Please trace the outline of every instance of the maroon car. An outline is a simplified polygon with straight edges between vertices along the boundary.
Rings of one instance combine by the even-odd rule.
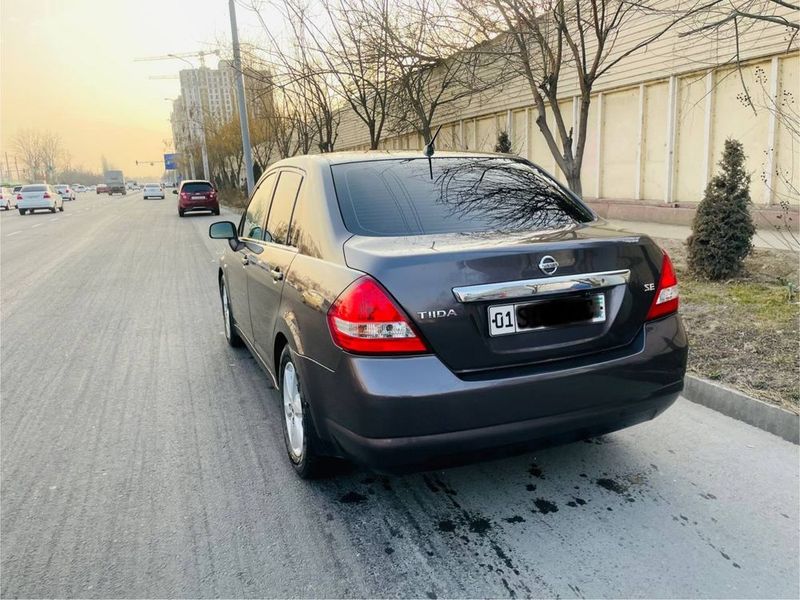
[[[178,213],[181,218],[188,212],[199,211],[209,211],[215,215],[219,215],[220,212],[216,189],[211,182],[204,180],[185,180],[180,185],[178,190],[172,192],[178,195]]]

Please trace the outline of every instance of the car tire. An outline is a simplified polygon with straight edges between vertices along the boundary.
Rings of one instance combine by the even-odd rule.
[[[56,206],[52,206],[54,207],[50,208],[51,213],[55,214],[57,209],[56,210]]]
[[[182,209],[178,209],[179,218],[180,217],[184,217],[184,210]]]
[[[59,208],[58,210],[63,213],[64,209],[63,203]]]
[[[282,428],[288,456],[291,463],[297,474],[304,479],[310,479],[321,476],[324,472],[325,458],[318,453],[319,442],[315,432],[308,404],[302,391],[303,387],[299,373],[292,357],[290,348],[287,344],[282,351],[279,366],[280,388],[279,388],[283,412]]]
[[[220,215],[220,209],[218,208],[212,211],[212,213],[213,215],[218,216]]]
[[[243,341],[235,327],[235,321],[226,284],[223,277],[220,277],[219,285],[224,325],[224,332],[227,343],[233,347],[239,347],[243,346]]]
[[[25,209],[18,209],[20,215],[24,216],[26,214],[27,210]]]

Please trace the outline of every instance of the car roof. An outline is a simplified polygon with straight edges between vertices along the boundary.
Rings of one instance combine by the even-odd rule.
[[[271,166],[298,164],[302,162],[309,163],[325,163],[330,165],[378,160],[407,159],[426,159],[422,150],[370,150],[368,151],[347,151],[318,154],[303,155],[285,159]],[[488,152],[462,151],[436,151],[432,158],[520,158],[515,156]]]
[[[193,179],[191,180],[184,180],[181,182],[181,186],[182,185],[190,183],[203,183],[211,185],[211,182],[207,180]]]

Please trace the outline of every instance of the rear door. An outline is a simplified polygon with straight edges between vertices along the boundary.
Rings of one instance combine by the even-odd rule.
[[[250,310],[255,346],[261,357],[270,362],[273,358],[273,337],[286,275],[297,252],[291,241],[291,221],[303,179],[302,171],[287,168],[281,171],[274,193],[264,234],[263,251],[251,261],[248,271],[248,290]]]
[[[276,177],[269,174],[255,190],[239,224],[238,235],[242,243],[238,250],[227,250],[224,266],[224,273],[227,283],[234,318],[239,328],[251,343],[254,338],[249,309],[247,271],[252,268],[251,264],[263,251],[263,229],[265,225]]]

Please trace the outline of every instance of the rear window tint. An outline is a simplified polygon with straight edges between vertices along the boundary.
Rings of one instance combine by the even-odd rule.
[[[47,191],[47,185],[26,185],[22,187],[21,192],[42,192]]]
[[[396,236],[489,231],[535,231],[561,228],[594,219],[592,212],[568,193],[547,174],[528,163],[511,159],[490,157],[456,158],[432,158],[430,165],[426,158],[373,161],[332,165],[332,172],[338,200],[345,225],[354,234],[368,236]]]
[[[181,191],[188,193],[203,193],[208,192],[213,190],[212,186],[208,183],[187,183],[182,186]]]

